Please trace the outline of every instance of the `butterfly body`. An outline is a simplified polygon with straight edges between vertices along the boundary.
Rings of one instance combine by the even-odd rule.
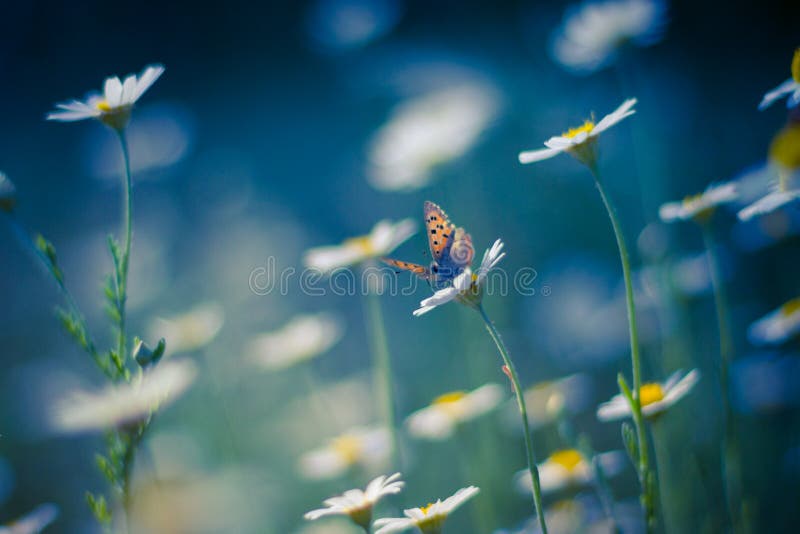
[[[436,289],[440,289],[448,285],[471,264],[474,254],[471,236],[464,229],[453,224],[442,208],[430,201],[426,201],[424,205],[424,214],[425,224],[432,261],[428,267],[413,263],[390,259],[383,259],[385,263],[402,270],[406,270],[426,280]]]

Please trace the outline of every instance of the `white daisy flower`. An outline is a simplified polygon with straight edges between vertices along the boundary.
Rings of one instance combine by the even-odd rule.
[[[682,376],[682,371],[675,372],[663,383],[647,383],[641,385],[641,400],[642,412],[645,417],[654,417],[668,409],[690,392],[700,379],[700,372],[696,368]],[[611,421],[631,417],[631,410],[628,402],[622,394],[617,394],[609,401],[600,405],[597,411],[598,418],[602,421]]]
[[[422,300],[418,309],[413,312],[413,316],[420,316],[432,310],[453,300],[472,306],[476,306],[480,304],[486,279],[490,271],[505,257],[506,253],[501,251],[505,244],[498,238],[490,248],[485,251],[481,264],[477,271],[473,273],[468,267],[454,279],[452,285],[437,291],[432,296]]]
[[[112,128],[119,131],[125,128],[130,118],[132,108],[138,100],[164,72],[164,67],[160,65],[151,65],[146,67],[138,77],[134,74],[127,76],[123,83],[118,76],[110,77],[105,80],[102,94],[90,94],[85,101],[74,100],[55,105],[59,109],[48,114],[47,119],[67,122],[88,119],[97,119]]]
[[[221,305],[215,302],[208,302],[196,306],[188,311],[178,315],[162,318],[155,318],[148,327],[148,338],[153,339],[165,338],[167,346],[172,354],[193,351],[208,345],[217,335],[223,326],[225,318],[224,310]]]
[[[294,318],[281,328],[275,331],[257,336],[249,343],[245,351],[249,360],[262,367],[269,370],[278,370],[287,368],[293,365],[313,358],[326,352],[341,339],[344,329],[341,321],[333,315],[325,313],[301,315]]]
[[[382,463],[390,456],[392,446],[390,436],[387,429],[380,427],[359,427],[351,430],[329,441],[325,446],[308,452],[302,455],[299,461],[300,472],[308,479],[326,479],[333,478],[343,475],[351,468],[357,466],[373,467]]]
[[[712,184],[702,193],[685,197],[682,201],[665,203],[659,208],[659,216],[663,222],[669,223],[691,219],[700,222],[708,220],[719,205],[735,201],[738,197],[736,184],[730,183],[716,185]]]
[[[592,483],[594,479],[594,469],[591,461],[586,458],[576,449],[567,449],[554,452],[544,461],[538,465],[541,491],[545,493],[556,492],[569,487],[576,488]],[[620,450],[596,454],[596,459],[600,464],[606,476],[615,476],[621,472],[626,462],[626,455]],[[524,469],[515,474],[514,480],[516,488],[523,493],[532,493],[531,475],[529,469]]]
[[[161,363],[152,370],[144,373],[129,383],[111,386],[97,392],[78,390],[57,402],[53,408],[51,423],[54,430],[61,433],[73,433],[104,430],[136,423],[144,420],[155,410],[172,402],[188,389],[197,375],[197,368],[191,360],[169,360]]]
[[[588,1],[568,11],[561,26],[555,33],[552,44],[552,55],[562,66],[576,73],[590,73],[608,65],[614,60],[620,48],[627,43],[633,43],[639,46],[647,46],[657,43],[663,36],[667,21],[667,7],[665,2],[660,0],[604,0],[602,1]]]
[[[432,440],[443,440],[449,438],[453,433],[458,425],[478,417],[496,408],[502,401],[504,397],[504,389],[500,384],[491,383],[480,387],[470,392],[457,391],[444,394],[438,397],[428,406],[411,414],[406,421],[410,433],[415,437]]]
[[[4,173],[0,172],[0,209],[9,213],[12,211],[16,204],[16,188],[13,183]]]
[[[529,424],[535,428],[556,420],[562,412],[578,413],[589,403],[592,389],[591,381],[587,375],[581,374],[574,374],[558,379],[539,383],[525,389],[524,394],[528,415]],[[515,426],[518,426],[518,408],[515,402],[509,404],[508,416],[509,422],[513,419]]]
[[[303,516],[308,520],[314,520],[327,516],[343,515],[347,516],[356,524],[365,529],[369,529],[372,519],[372,511],[375,504],[385,496],[400,493],[406,483],[400,480],[401,474],[396,473],[388,477],[382,475],[371,481],[364,490],[356,489],[349,490],[338,496],[330,498],[324,501],[326,507],[308,512]]]
[[[792,77],[787,80],[774,89],[765,94],[758,107],[759,110],[764,110],[778,100],[787,96],[787,107],[791,108],[800,104],[800,48],[797,48],[794,53],[791,68],[791,73]]]
[[[757,217],[771,213],[800,199],[800,189],[784,191],[775,189],[766,195],[738,212],[737,216],[742,222],[747,221]]]
[[[377,189],[389,191],[407,191],[419,189],[429,183],[437,166],[460,157],[469,151],[496,115],[499,107],[498,98],[494,89],[485,85],[472,82],[438,90],[413,99],[397,107],[387,122],[376,134],[369,149],[370,168],[367,173],[370,184]]]
[[[404,510],[405,518],[386,518],[378,519],[375,523],[376,530],[375,534],[387,534],[404,531],[415,527],[425,534],[440,534],[447,517],[455,510],[467,501],[479,493],[479,487],[470,486],[461,489],[443,501],[439,500],[424,507]]]
[[[392,251],[416,233],[416,223],[411,219],[405,219],[396,223],[387,220],[383,220],[377,223],[368,235],[347,239],[341,245],[312,248],[306,252],[303,262],[306,267],[319,270],[323,272],[329,272],[339,268],[361,263],[371,259],[384,256]]]
[[[635,113],[633,107],[637,102],[636,98],[627,100],[614,111],[596,123],[592,120],[586,120],[582,126],[570,129],[559,136],[552,137],[544,143],[547,148],[521,152],[518,157],[521,164],[526,164],[536,162],[551,158],[559,154],[566,152],[590,167],[596,163],[596,138],[604,131],[618,123],[625,118]]]
[[[759,346],[780,344],[800,334],[800,296],[787,302],[780,307],[753,323],[748,329],[748,339],[755,345]]]
[[[46,503],[38,506],[27,514],[15,520],[0,526],[0,534],[38,534],[46,527],[52,523],[57,517],[59,512],[58,508],[54,504]]]

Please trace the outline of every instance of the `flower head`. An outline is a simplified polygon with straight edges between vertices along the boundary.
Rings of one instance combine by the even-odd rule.
[[[453,279],[452,285],[436,291],[432,296],[421,301],[419,308],[413,312],[414,316],[419,316],[453,300],[475,307],[480,304],[486,279],[490,271],[505,257],[506,253],[501,251],[505,244],[498,238],[490,249],[486,250],[478,270],[474,272],[468,267],[460,274]]]
[[[525,389],[524,394],[527,409],[529,424],[533,427],[538,427],[558,419],[561,413],[579,413],[590,401],[592,385],[589,375],[579,374],[574,374],[558,379],[538,383]],[[509,421],[512,414],[516,419],[518,409],[515,403],[509,403]]]
[[[774,89],[765,94],[758,107],[759,110],[764,110],[778,100],[787,96],[787,107],[791,108],[800,104],[800,48],[797,48],[794,53],[791,65],[791,77]]]
[[[106,78],[102,94],[95,93],[89,95],[85,101],[74,100],[55,105],[59,109],[48,114],[46,119],[68,122],[89,119],[97,119],[112,128],[119,131],[124,129],[128,124],[133,106],[138,100],[162,74],[165,69],[160,65],[151,65],[146,67],[138,77],[134,74],[128,75],[123,82],[117,76]]]
[[[343,474],[349,469],[355,466],[369,466],[382,463],[389,455],[392,447],[388,431],[384,428],[364,428],[360,427],[353,429],[330,440],[325,446],[308,452],[302,455],[299,462],[299,469],[304,476],[311,479],[325,479],[334,478]]]
[[[13,183],[4,173],[0,172],[0,210],[5,211],[10,213],[14,208],[16,204],[16,188]]]
[[[554,452],[544,461],[538,465],[540,480],[540,486],[543,493],[555,492],[568,487],[580,487],[590,483],[594,480],[594,473],[592,462],[576,449],[565,449]],[[621,451],[611,451],[597,454],[595,460],[599,462],[606,476],[614,476],[620,472],[625,464],[625,454]],[[515,476],[515,484],[520,491],[530,493],[532,489],[531,477],[528,468],[518,472]]]
[[[761,346],[766,345],[776,345],[784,342],[791,338],[800,334],[800,296],[787,302],[777,309],[771,312],[753,323],[748,330],[748,339],[755,345]]]
[[[210,343],[217,335],[223,326],[225,318],[224,310],[221,305],[215,302],[208,302],[196,306],[188,311],[178,315],[162,318],[158,318],[151,322],[148,329],[148,337],[155,339],[164,338],[172,353],[193,351],[203,347]]]
[[[461,489],[443,501],[439,500],[424,507],[404,510],[405,518],[385,518],[379,519],[375,522],[376,534],[387,534],[404,531],[408,529],[416,527],[424,534],[440,534],[443,525],[450,514],[468,500],[478,494],[480,488],[473,486]]]
[[[25,515],[15,520],[0,526],[0,534],[37,534],[54,521],[58,515],[59,511],[55,504],[46,503],[38,506]]]
[[[568,153],[591,168],[595,165],[597,156],[596,143],[597,136],[627,117],[635,113],[633,107],[638,101],[634,98],[627,100],[614,111],[596,123],[592,120],[585,121],[583,125],[570,129],[559,136],[552,137],[544,143],[547,148],[521,152],[518,156],[520,163],[524,164],[536,162],[551,158],[564,152]]]
[[[663,383],[652,382],[641,385],[641,399],[642,412],[645,417],[653,417],[665,411],[691,391],[700,378],[700,373],[696,368],[682,376],[682,371],[675,372]],[[603,421],[608,421],[622,419],[631,416],[631,410],[628,402],[622,394],[617,394],[609,401],[600,405],[597,411],[598,418]]]
[[[458,391],[446,393],[438,397],[428,406],[411,414],[406,421],[411,434],[417,437],[432,440],[442,440],[451,436],[458,425],[478,417],[492,410],[500,404],[504,396],[504,388],[498,384],[490,383],[469,392]]]
[[[355,523],[363,528],[369,528],[372,518],[372,510],[375,504],[385,496],[400,493],[405,484],[400,478],[400,473],[395,473],[389,477],[382,475],[372,480],[367,486],[365,490],[357,489],[348,490],[341,495],[324,500],[326,507],[308,512],[303,516],[308,520],[315,520],[325,516],[338,515],[346,515]]]
[[[306,267],[317,269],[324,272],[329,272],[335,269],[361,263],[371,259],[377,258],[388,254],[416,233],[416,225],[412,219],[407,219],[394,223],[387,220],[383,220],[377,223],[368,235],[347,239],[341,245],[312,248],[306,252],[303,262]]]
[[[659,210],[659,215],[662,221],[668,223],[687,220],[691,219],[698,222],[705,222],[711,217],[718,206],[736,200],[738,196],[735,184],[727,183],[718,185],[711,185],[702,193],[685,197],[682,201],[663,204]]]
[[[639,46],[646,46],[654,44],[661,40],[667,22],[665,1],[659,0],[603,0],[599,1],[587,1],[566,13],[562,26],[555,33],[552,45],[552,55],[564,67],[576,73],[583,74],[593,72],[613,62],[619,49],[627,43],[633,43]]]
[[[77,391],[57,402],[53,410],[51,421],[54,430],[63,433],[73,433],[91,431],[100,431],[136,423],[145,419],[156,409],[172,402],[187,390],[197,375],[196,365],[191,360],[168,360],[149,371],[145,372],[130,383],[108,387],[99,392]]]
[[[248,345],[246,352],[250,360],[265,369],[276,370],[289,367],[297,363],[311,359],[327,351],[341,339],[343,328],[341,321],[332,315],[324,313],[317,314],[298,315],[281,328],[275,331],[257,336]]]

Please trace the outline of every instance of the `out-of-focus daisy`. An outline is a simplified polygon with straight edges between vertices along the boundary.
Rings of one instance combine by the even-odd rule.
[[[367,486],[365,490],[357,489],[348,490],[341,495],[324,500],[326,507],[308,512],[303,516],[308,520],[315,520],[325,516],[338,515],[348,516],[354,523],[365,529],[369,529],[372,519],[372,511],[375,504],[385,496],[400,493],[405,484],[400,478],[400,473],[396,473],[388,477],[383,475],[372,480]]]
[[[538,427],[556,420],[562,412],[579,413],[590,401],[592,386],[590,378],[583,374],[574,374],[560,379],[538,383],[524,390],[529,422],[532,427]],[[518,407],[514,404],[509,411],[509,420],[513,414],[515,418]]]
[[[711,217],[718,206],[737,200],[737,192],[736,185],[732,183],[711,185],[702,193],[685,197],[682,201],[665,203],[659,208],[659,215],[662,221],[668,223],[690,219],[701,223],[707,221]]]
[[[306,267],[326,272],[364,262],[368,260],[384,256],[388,254],[416,233],[416,223],[410,219],[405,219],[395,223],[387,220],[383,220],[377,223],[368,235],[347,239],[341,245],[312,248],[306,252],[303,261]]]
[[[700,379],[700,372],[696,368],[682,376],[682,372],[678,371],[674,373],[663,383],[654,382],[642,384],[641,389],[641,396],[642,414],[646,417],[653,417],[665,411],[689,393]],[[598,418],[603,421],[608,421],[622,419],[631,416],[629,403],[622,394],[617,394],[609,401],[600,405],[597,411]]]
[[[327,351],[340,340],[343,332],[343,325],[335,316],[325,313],[301,315],[294,318],[281,328],[275,331],[257,336],[248,345],[246,352],[248,359],[258,365],[270,370],[284,369],[298,363],[315,357]]]
[[[589,73],[599,69],[613,62],[620,48],[628,43],[632,43],[638,46],[649,46],[661,40],[667,23],[667,7],[665,2],[660,0],[587,0],[579,6],[575,6],[566,13],[562,25],[555,33],[552,44],[552,56],[564,67],[576,73]]]
[[[615,110],[596,123],[592,120],[586,120],[583,125],[568,130],[561,135],[552,137],[544,143],[547,148],[520,152],[518,158],[521,164],[526,164],[536,162],[551,158],[564,152],[568,153],[589,167],[595,167],[597,154],[596,141],[598,136],[603,132],[621,121],[625,118],[635,113],[633,107],[637,102],[636,98],[627,100]]]
[[[782,343],[800,334],[800,296],[787,302],[777,309],[756,321],[748,328],[748,339],[755,345],[761,346],[766,345],[774,345]]]
[[[112,128],[119,131],[124,129],[128,124],[133,106],[136,102],[164,72],[164,67],[160,65],[151,65],[146,67],[138,77],[134,74],[128,75],[123,82],[117,76],[106,78],[102,94],[90,94],[85,101],[74,100],[56,105],[58,109],[46,115],[48,120],[67,121],[77,121],[87,119],[97,119]]]
[[[53,408],[51,424],[55,432],[70,433],[92,431],[100,431],[136,423],[145,419],[156,409],[172,402],[187,390],[197,375],[196,365],[189,360],[170,360],[161,363],[152,370],[144,373],[130,383],[110,386],[99,392],[76,391],[57,402]]]
[[[58,508],[53,504],[47,503],[38,506],[27,514],[15,520],[0,526],[0,534],[37,534],[54,521],[57,517],[59,512]]]
[[[0,172],[0,210],[5,211],[10,213],[16,205],[16,188],[13,183],[4,173]]]
[[[306,453],[302,455],[299,461],[299,468],[304,477],[311,479],[323,479],[334,478],[347,472],[350,468],[360,465],[370,467],[378,465],[385,461],[390,455],[392,446],[389,432],[384,428],[366,428],[362,427],[353,429],[332,439],[324,446]]]
[[[777,133],[772,141],[769,150],[769,164],[777,178],[775,182],[769,183],[769,192],[764,196],[740,211],[738,215],[740,220],[745,221],[777,210],[800,199],[800,160],[800,121],[791,121]]]
[[[477,271],[473,273],[468,266],[462,273],[455,277],[451,286],[438,290],[432,296],[421,301],[419,308],[413,312],[414,316],[420,316],[432,310],[453,300],[475,307],[480,304],[486,279],[490,271],[505,257],[506,253],[501,251],[505,244],[498,238],[490,248],[485,251],[481,264]]]
[[[196,350],[210,343],[218,334],[224,323],[224,311],[221,305],[215,302],[209,302],[198,305],[183,314],[152,320],[148,328],[148,337],[152,339],[164,338],[172,354]]]
[[[375,522],[376,534],[387,534],[404,531],[415,527],[424,534],[440,534],[448,516],[459,507],[478,493],[480,488],[473,486],[461,489],[443,501],[439,500],[424,507],[404,510],[405,518],[385,518],[379,519]]]
[[[478,417],[496,408],[501,402],[504,396],[504,388],[498,384],[492,383],[480,387],[470,392],[456,391],[447,393],[439,396],[428,406],[411,414],[406,421],[410,433],[416,437],[433,440],[442,440],[451,436],[458,425]]]
[[[576,449],[567,449],[554,452],[544,461],[538,465],[542,493],[556,492],[569,487],[577,488],[588,484],[594,480],[594,470],[591,461],[586,458]],[[613,476],[621,472],[626,462],[625,454],[621,451],[611,451],[597,454],[596,459],[600,464],[606,476]],[[518,471],[514,478],[517,489],[522,492],[529,493],[533,490],[529,469]]]
[[[774,89],[765,94],[758,107],[759,110],[764,110],[778,100],[787,96],[787,107],[791,108],[800,104],[800,48],[797,48],[794,53],[791,65],[791,77]]]
[[[458,158],[469,151],[497,113],[499,107],[498,98],[493,88],[477,83],[466,83],[439,90],[416,98],[397,107],[387,122],[376,134],[369,149],[370,168],[368,172],[368,179],[375,188],[388,191],[419,189],[429,183],[437,166]]]

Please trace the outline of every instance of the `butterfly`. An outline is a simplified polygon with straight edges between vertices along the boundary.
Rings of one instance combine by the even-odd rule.
[[[434,288],[439,289],[447,286],[453,279],[464,271],[471,263],[474,256],[474,249],[471,236],[463,228],[455,226],[441,207],[431,201],[425,201],[423,209],[425,224],[432,261],[428,267],[419,264],[386,258],[381,259],[387,264],[399,269],[408,271],[429,282]]]

